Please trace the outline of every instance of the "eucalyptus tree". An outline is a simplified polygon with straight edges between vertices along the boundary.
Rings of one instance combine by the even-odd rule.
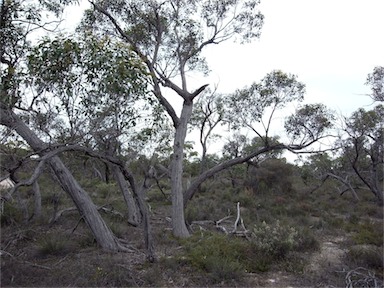
[[[188,72],[207,72],[208,68],[202,53],[203,49],[210,45],[217,44],[236,37],[242,41],[249,41],[259,36],[263,18],[257,8],[259,1],[255,0],[245,1],[189,1],[179,0],[157,1],[104,1],[88,1],[93,5],[94,11],[87,11],[83,25],[84,29],[92,30],[96,33],[106,33],[116,36],[115,39],[129,44],[131,49],[140,57],[145,64],[151,79],[152,92],[171,119],[175,130],[171,170],[172,216],[173,234],[180,237],[190,236],[184,220],[182,179],[183,171],[183,153],[188,123],[191,117],[193,104],[197,96],[206,88],[207,84],[201,85],[193,89],[188,84]],[[177,110],[177,101],[181,102],[181,111],[179,116]]]
[[[366,111],[365,109],[361,108],[354,112],[350,117],[345,120],[345,126],[344,130],[347,138],[340,140],[343,148],[342,157],[346,159],[356,176],[364,186],[370,190],[376,198],[379,204],[383,206],[383,174],[384,158],[383,154],[384,140],[384,106],[380,104],[375,107],[371,110]]]
[[[384,67],[382,66],[378,66],[373,69],[373,72],[368,75],[366,82],[367,85],[370,85],[372,92],[372,99],[383,102],[384,100]]]
[[[70,89],[79,89],[83,87],[73,85],[77,79],[68,69],[74,62],[78,61],[79,47],[74,41],[69,40],[52,42],[58,50],[41,49],[41,58],[30,42],[32,36],[36,37],[35,31],[42,30],[53,32],[60,22],[58,18],[66,5],[78,1],[64,0],[59,2],[55,1],[2,1],[0,15],[0,37],[1,41],[0,52],[1,67],[0,72],[1,80],[0,89],[0,124],[8,129],[17,133],[31,148],[38,156],[38,168],[28,180],[18,184],[30,185],[34,183],[41,172],[43,164],[48,164],[62,187],[73,201],[80,213],[91,230],[98,244],[104,249],[113,251],[124,250],[130,250],[120,241],[115,237],[100,215],[88,194],[80,186],[72,174],[58,156],[59,151],[68,151],[67,143],[57,143],[52,137],[38,138],[39,131],[28,128],[28,118],[38,116],[42,117],[40,124],[49,133],[54,128],[50,123],[55,115],[49,108],[56,107],[58,112],[62,106],[68,115],[72,117],[69,121],[77,119],[76,102],[73,96],[78,92]],[[71,136],[76,135],[76,128],[81,126],[71,121]],[[39,64],[38,60],[48,60]],[[48,41],[44,39],[43,44]],[[55,56],[51,58],[46,55]]]
[[[136,123],[140,121],[150,121],[149,116],[150,110],[146,113],[141,113],[140,100],[146,93],[146,80],[141,63],[135,55],[129,49],[125,49],[107,37],[95,37],[87,33],[83,33],[72,38],[61,35],[54,39],[44,38],[33,50],[28,59],[28,67],[33,74],[32,82],[40,93],[54,93],[58,103],[52,109],[58,109],[57,115],[62,108],[67,114],[63,116],[68,119],[70,130],[66,135],[60,134],[61,141],[80,143],[109,156],[122,156],[123,144],[130,139],[135,132]],[[121,189],[128,208],[128,222],[134,225],[140,224],[140,215],[132,195],[127,186],[119,168],[112,165],[111,169]],[[107,181],[111,164],[105,162],[105,176]]]
[[[333,125],[334,117],[324,104],[311,104],[299,105],[295,112],[285,119],[286,144],[280,140],[281,135],[272,135],[271,126],[276,112],[291,103],[299,104],[303,99],[305,91],[305,85],[298,81],[296,76],[277,71],[272,71],[259,82],[228,95],[225,99],[225,120],[232,130],[239,135],[225,145],[225,157],[221,163],[205,171],[193,180],[190,186],[185,192],[185,205],[188,199],[192,198],[200,184],[208,178],[217,173],[236,165],[249,162],[256,159],[262,159],[269,156],[271,157],[279,155],[279,151],[287,150],[294,153],[307,151],[305,149],[327,136],[328,131]],[[249,138],[239,132],[253,133],[254,141],[250,142]]]
[[[224,95],[218,95],[213,91],[206,89],[202,94],[200,98],[196,101],[193,113],[191,119],[190,124],[192,129],[197,127],[199,135],[199,141],[202,148],[200,167],[200,173],[203,173],[207,168],[207,157],[209,141],[213,142],[221,138],[219,133],[214,133],[217,129],[225,124],[225,116]]]
[[[251,131],[257,137],[264,140],[266,146],[268,143],[272,121],[277,111],[294,102],[299,103],[304,99],[305,89],[305,85],[297,80],[296,75],[287,74],[279,70],[275,70],[267,74],[260,82],[256,82],[248,87],[241,89],[230,95],[227,100],[227,120],[233,129],[245,128]]]

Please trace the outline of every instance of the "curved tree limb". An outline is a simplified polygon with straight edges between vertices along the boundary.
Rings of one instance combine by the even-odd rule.
[[[290,151],[294,153],[311,153],[309,152],[303,152],[297,151],[304,149],[312,144],[318,140],[314,140],[309,142],[304,145],[290,145],[278,144],[266,147],[261,148],[247,155],[234,158],[221,163],[204,172],[194,179],[190,186],[184,193],[184,206],[186,206],[188,201],[190,200],[198,189],[198,188],[205,180],[214,175],[224,170],[236,165],[244,163],[261,154],[272,151],[282,150],[286,150]]]

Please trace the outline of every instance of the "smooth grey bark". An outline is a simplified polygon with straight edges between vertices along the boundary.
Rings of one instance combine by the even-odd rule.
[[[187,228],[185,223],[184,210],[184,199],[182,181],[183,169],[184,147],[187,130],[187,125],[192,113],[192,102],[183,101],[184,103],[178,127],[176,129],[174,143],[172,160],[171,181],[172,207],[172,223],[173,233],[176,237],[180,237],[184,238],[190,236],[190,234]]]
[[[101,247],[102,249],[110,251],[128,250],[129,249],[120,244],[110,229],[106,224],[99,213],[88,194],[84,191],[70,172],[58,156],[54,156],[46,160],[64,191],[70,196],[86,223],[91,230],[97,242]],[[5,126],[15,131],[29,144],[31,148],[41,156],[44,155],[44,151],[50,147],[40,139],[37,136],[12,110],[8,109],[0,108],[0,124]]]
[[[131,192],[124,176],[119,167],[115,166],[113,167],[113,171],[116,181],[117,181],[128,209],[128,221],[131,225],[138,226],[141,221],[141,216],[134,198]]]

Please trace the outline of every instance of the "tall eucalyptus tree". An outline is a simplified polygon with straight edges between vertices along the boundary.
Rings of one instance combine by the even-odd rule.
[[[188,82],[188,75],[189,71],[206,73],[208,69],[206,62],[202,54],[203,49],[210,45],[218,44],[227,40],[235,38],[245,41],[249,41],[259,36],[263,18],[258,9],[259,0],[237,1],[190,1],[178,0],[156,1],[89,1],[93,6],[93,11],[87,11],[83,25],[84,29],[92,30],[96,33],[107,33],[111,35],[115,35],[115,39],[129,44],[131,49],[138,55],[145,64],[151,79],[152,92],[172,120],[175,130],[171,168],[172,218],[173,234],[180,237],[188,237],[189,233],[184,220],[184,202],[182,182],[184,145],[187,132],[187,126],[192,114],[193,104],[197,96],[206,88],[207,84],[191,88]],[[177,103],[180,99],[182,108],[179,116],[177,110]]]

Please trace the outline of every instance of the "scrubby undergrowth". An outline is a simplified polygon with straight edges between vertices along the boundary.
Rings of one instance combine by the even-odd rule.
[[[27,223],[18,207],[17,201],[6,203],[1,218],[1,286],[91,287],[166,286],[260,286],[264,287],[289,286],[345,286],[348,280],[363,284],[357,277],[378,283],[383,279],[383,232],[382,207],[378,207],[369,194],[362,194],[361,202],[355,202],[351,195],[339,196],[330,185],[309,194],[310,189],[304,185],[291,166],[285,177],[275,178],[267,172],[233,187],[225,175],[202,185],[201,190],[191,201],[186,211],[186,218],[193,234],[190,238],[181,240],[173,237],[171,231],[169,198],[154,188],[148,192],[147,198],[151,207],[151,221],[153,226],[158,260],[155,264],[146,262],[143,240],[140,228],[129,226],[124,218],[125,207],[115,185],[89,181],[85,184],[92,188],[92,198],[101,205],[108,204],[109,210],[117,213],[102,212],[107,222],[118,237],[128,240],[136,250],[131,253],[114,254],[101,251],[76,210],[68,210],[54,223],[48,224],[55,209],[65,209],[72,205],[64,195],[52,192],[58,188],[50,184],[43,188],[43,216],[39,219],[33,219]],[[238,201],[244,227],[239,227],[239,231],[245,228],[247,232],[238,237],[231,233],[237,214]],[[219,229],[217,220],[226,218],[220,225],[225,226],[228,234]],[[52,199],[58,199],[59,207],[55,207]],[[32,208],[32,199],[25,198]]]

